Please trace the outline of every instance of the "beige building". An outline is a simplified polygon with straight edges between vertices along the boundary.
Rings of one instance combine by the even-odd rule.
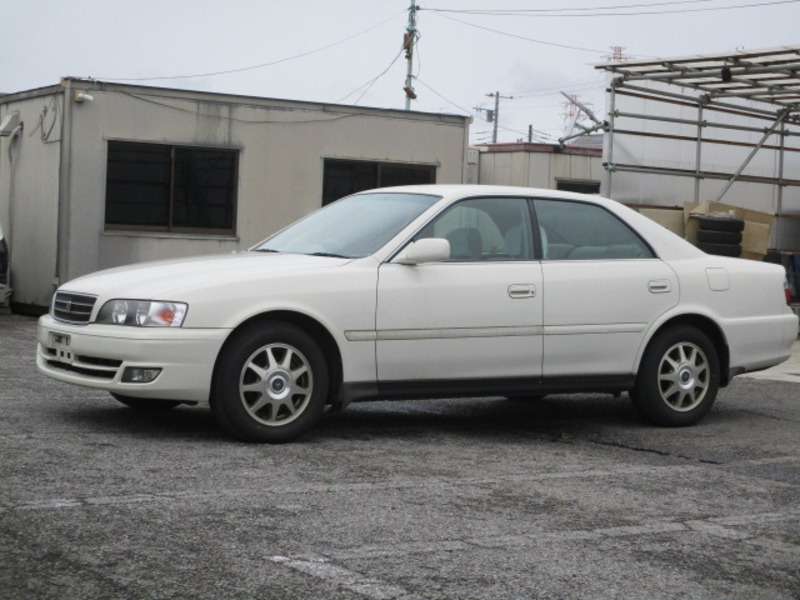
[[[559,146],[554,144],[520,143],[494,144],[476,147],[479,153],[476,163],[478,171],[478,181],[482,184],[506,185],[575,191],[585,193],[599,193],[604,172],[601,147],[586,147],[574,145]]]
[[[348,193],[379,186],[412,183],[461,183],[465,178],[469,118],[460,116],[378,109],[115,84],[67,78],[54,86],[0,96],[0,218],[11,248],[12,301],[18,308],[47,306],[56,285],[95,270],[139,261],[244,249],[322,205]]]

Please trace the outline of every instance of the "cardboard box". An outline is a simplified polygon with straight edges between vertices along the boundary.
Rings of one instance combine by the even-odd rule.
[[[639,208],[640,214],[649,218],[681,237],[685,237],[685,225],[684,216],[680,209],[669,209]]]
[[[684,206],[685,238],[693,244],[697,244],[697,232],[699,228],[699,217],[714,215],[724,215],[743,220],[745,224],[742,242],[742,258],[746,258],[760,261],[766,255],[775,218],[774,216],[766,213],[715,202],[706,202],[699,204],[687,202]]]

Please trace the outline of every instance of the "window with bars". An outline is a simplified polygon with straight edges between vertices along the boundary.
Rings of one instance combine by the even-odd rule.
[[[105,223],[106,229],[112,229],[223,234],[234,233],[235,228],[238,151],[234,150],[170,145],[109,141],[106,180]]]

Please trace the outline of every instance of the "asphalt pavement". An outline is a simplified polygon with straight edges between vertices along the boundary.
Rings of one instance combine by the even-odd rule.
[[[21,599],[430,599],[799,599],[800,585],[800,345],[791,363],[753,377],[739,377],[722,392],[708,417],[693,428],[665,429],[642,425],[627,399],[601,395],[554,396],[528,403],[497,398],[363,403],[326,417],[316,429],[297,443],[278,446],[242,444],[223,435],[207,409],[184,407],[165,413],[141,413],[122,406],[105,393],[62,384],[37,374],[34,363],[35,319],[0,315],[0,600]]]

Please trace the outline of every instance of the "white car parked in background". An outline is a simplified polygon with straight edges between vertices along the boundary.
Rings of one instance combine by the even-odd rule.
[[[589,391],[628,392],[639,411],[649,422],[669,426],[691,425],[707,414],[720,388],[738,374],[770,367],[787,359],[798,332],[798,319],[785,304],[783,268],[775,265],[708,255],[620,203],[598,197],[544,190],[501,187],[432,185],[388,188],[353,195],[317,211],[244,253],[125,266],[78,278],[57,290],[50,313],[39,321],[37,364],[42,373],[63,381],[110,391],[118,400],[132,407],[171,407],[183,403],[209,404],[222,428],[247,441],[284,442],[310,429],[328,404],[341,407],[354,400],[456,396],[517,396]]]

